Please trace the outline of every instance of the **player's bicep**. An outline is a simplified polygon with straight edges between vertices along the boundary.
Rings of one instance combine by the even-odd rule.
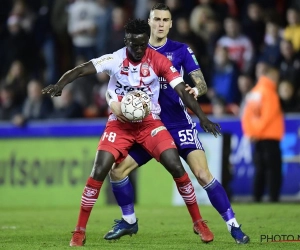
[[[111,54],[107,54],[97,58],[91,60],[91,61],[95,68],[98,74],[99,73],[104,72],[111,76],[112,72],[113,72],[115,67],[118,67],[118,64],[116,60],[115,55]]]
[[[185,91],[185,89],[186,87],[183,81],[180,82],[175,85],[174,86],[174,87],[171,85],[181,98],[183,98],[184,94],[188,93]]]

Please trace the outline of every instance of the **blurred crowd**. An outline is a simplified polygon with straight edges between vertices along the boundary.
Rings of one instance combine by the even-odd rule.
[[[124,46],[124,25],[129,18],[147,19],[151,7],[157,2],[165,2],[170,8],[172,12],[173,26],[168,38],[186,43],[192,48],[199,62],[208,86],[208,93],[198,100],[205,112],[217,116],[229,115],[238,116],[242,113],[244,99],[266,67],[270,65],[280,71],[280,79],[278,83],[278,91],[283,111],[287,113],[292,112],[300,112],[300,49],[300,1],[294,0],[167,0],[163,1],[139,0],[1,0],[0,34],[0,121],[10,121],[21,127],[29,120],[46,119],[94,118],[107,116],[108,110],[105,97],[108,75],[102,74],[78,79],[65,88],[61,97],[51,98],[41,94],[41,89],[49,84],[55,84],[62,74],[77,65],[96,57],[115,51]],[[192,84],[186,76],[187,83]]]

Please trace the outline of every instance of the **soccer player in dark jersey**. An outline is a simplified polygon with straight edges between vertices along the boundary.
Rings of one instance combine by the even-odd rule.
[[[241,227],[238,223],[226,193],[223,187],[218,180],[213,177],[208,168],[207,162],[204,150],[201,143],[198,138],[198,133],[195,128],[195,124],[188,113],[184,104],[179,96],[169,85],[166,79],[160,78],[161,89],[159,99],[162,108],[160,116],[164,124],[173,137],[181,157],[187,162],[199,183],[206,191],[211,203],[221,216],[226,223],[227,228],[231,235],[238,244],[244,244],[249,242],[249,237],[242,232]],[[188,73],[196,87],[194,89],[199,97],[207,92],[207,86],[196,58],[192,50],[185,44],[170,40],[166,37],[172,25],[171,14],[169,8],[164,4],[158,3],[151,9],[148,21],[151,31],[148,46],[152,49],[166,56],[180,73]],[[125,235],[130,235],[138,232],[138,226],[134,210],[134,195],[132,186],[127,175],[134,169],[147,163],[152,157],[139,145],[134,145],[129,152],[129,154],[123,162],[114,166],[110,173],[112,189],[118,203],[122,211],[122,220],[117,220],[112,230],[103,237],[108,240],[117,239]],[[194,221],[194,232],[199,234],[202,237],[198,227],[199,223],[206,223],[202,221]],[[110,108],[115,113],[114,107],[115,103],[111,102]]]
[[[92,209],[99,195],[102,184],[114,163],[120,163],[127,155],[134,142],[141,144],[156,160],[160,161],[173,177],[179,192],[188,205],[189,210],[195,220],[201,219],[193,186],[181,163],[173,138],[164,126],[159,117],[160,107],[158,100],[160,86],[159,77],[164,77],[175,90],[185,103],[198,117],[203,128],[217,136],[220,132],[218,124],[213,123],[206,117],[193,97],[186,89],[183,79],[178,72],[167,58],[147,46],[149,39],[148,33],[149,26],[145,20],[132,20],[125,25],[125,47],[111,54],[104,55],[82,64],[66,72],[55,85],[49,85],[42,90],[42,94],[48,94],[53,97],[61,95],[63,88],[69,83],[80,77],[101,72],[107,73],[110,77],[108,85],[108,90],[113,100],[119,104],[119,111],[121,112],[120,101],[128,91],[141,89],[151,97],[151,113],[141,121],[122,123],[115,114],[110,115],[104,132],[99,142],[93,168],[82,194],[80,210],[77,223],[70,242],[70,246],[83,246],[86,239],[85,230]]]

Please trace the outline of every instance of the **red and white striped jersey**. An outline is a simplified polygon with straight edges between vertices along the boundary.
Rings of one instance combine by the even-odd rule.
[[[163,55],[149,48],[147,48],[144,56],[140,62],[134,62],[129,59],[127,55],[127,49],[125,47],[111,54],[107,54],[91,60],[96,69],[97,73],[104,72],[111,76],[108,85],[108,91],[113,100],[120,102],[127,92],[135,90],[142,90],[150,96],[152,104],[151,112],[154,114],[159,115],[161,110],[158,100],[160,87],[159,77],[164,77],[173,88],[178,84],[183,81],[183,79],[170,61]]]

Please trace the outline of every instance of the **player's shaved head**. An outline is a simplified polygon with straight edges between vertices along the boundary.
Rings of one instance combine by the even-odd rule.
[[[150,13],[155,10],[162,10],[169,11],[171,15],[171,13],[170,9],[166,4],[162,3],[157,3],[151,8]]]

